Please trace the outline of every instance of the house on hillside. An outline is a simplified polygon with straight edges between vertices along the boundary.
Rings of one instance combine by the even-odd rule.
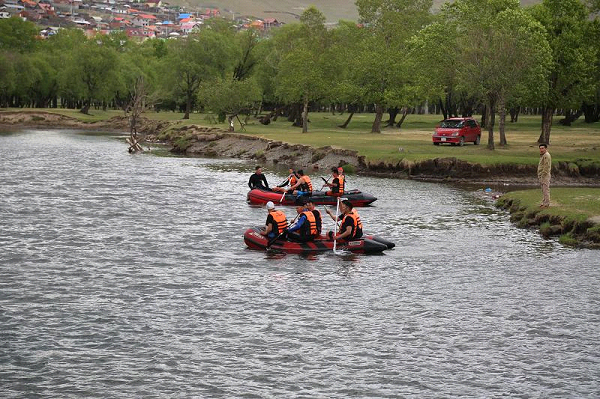
[[[133,17],[131,21],[134,26],[145,27],[156,24],[157,20],[156,16],[149,14],[139,14],[134,17]]]

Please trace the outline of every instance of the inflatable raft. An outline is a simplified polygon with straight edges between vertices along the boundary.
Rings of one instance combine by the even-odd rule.
[[[274,241],[260,234],[261,227],[255,227],[247,230],[244,234],[244,240],[249,249],[262,250],[270,249],[293,254],[307,254],[323,252],[333,250],[333,241],[322,235],[309,242],[303,243],[296,242],[281,238]],[[343,243],[339,241],[336,245],[337,249],[348,251],[354,253],[369,254],[380,253],[385,250],[393,248],[396,244],[373,235],[364,235],[362,238]]]
[[[256,205],[263,205],[270,201],[271,201],[276,205],[281,205],[290,206],[295,204],[296,196],[292,194],[286,194],[258,189],[252,189],[247,195],[247,202]],[[343,197],[349,200],[354,207],[367,206],[378,199],[369,193],[365,193],[355,189],[356,190],[345,191]],[[337,197],[331,196],[327,196],[325,191],[314,191],[310,197],[315,205],[330,205],[335,206],[337,202]]]

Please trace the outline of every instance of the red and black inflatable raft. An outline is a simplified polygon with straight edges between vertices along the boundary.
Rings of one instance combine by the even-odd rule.
[[[261,227],[255,227],[247,230],[244,234],[244,240],[246,244],[250,249],[263,250],[269,249],[294,254],[309,254],[329,251],[333,249],[333,241],[322,235],[309,242],[303,243],[296,242],[281,238],[276,240],[268,247],[271,240],[260,234]],[[376,236],[370,235],[365,235],[361,238],[344,243],[338,241],[336,249],[349,251],[353,253],[370,254],[383,252],[385,250],[393,248],[395,244]]]
[[[247,202],[256,205],[263,205],[270,201],[274,202],[277,205],[291,206],[295,204],[296,196],[292,194],[285,194],[259,189],[252,189],[247,195]],[[359,207],[366,206],[377,200],[377,198],[370,194],[355,189],[353,190],[345,191],[343,197],[349,200],[354,207]],[[337,197],[326,195],[326,191],[314,191],[310,197],[315,205],[330,205],[335,206],[337,202]]]

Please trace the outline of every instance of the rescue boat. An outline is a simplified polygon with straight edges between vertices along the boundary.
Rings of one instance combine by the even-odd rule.
[[[327,237],[322,235],[309,242],[300,243],[283,238],[274,240],[260,234],[261,227],[254,227],[247,230],[244,234],[244,240],[246,244],[250,249],[259,250],[264,250],[269,249],[294,254],[308,254],[324,252],[332,250],[334,242]],[[380,253],[385,250],[393,248],[395,244],[391,242],[374,235],[365,235],[361,238],[342,243],[338,240],[337,249],[362,254],[371,254]]]
[[[256,188],[247,193],[247,203],[255,205],[263,205],[270,201],[271,201],[276,205],[290,206],[295,204],[297,196],[292,194],[269,191]],[[362,192],[356,189],[348,191],[344,191],[343,197],[351,202],[354,207],[359,207],[366,206],[377,200],[377,198],[371,194]],[[315,205],[330,205],[335,206],[337,201],[337,197],[326,195],[326,191],[313,191],[310,197],[312,201]]]

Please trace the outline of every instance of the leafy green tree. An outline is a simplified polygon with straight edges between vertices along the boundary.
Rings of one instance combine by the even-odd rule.
[[[277,36],[278,42],[277,46],[281,52],[277,68],[277,74],[275,80],[275,95],[287,104],[302,103],[302,132],[306,133],[308,129],[308,105],[323,98],[327,89],[327,60],[323,56],[329,44],[328,33],[325,27],[325,16],[314,7],[310,7],[303,12],[300,18],[300,24],[290,27]]]
[[[36,38],[39,33],[39,28],[33,23],[22,19],[18,17],[12,17],[5,19],[0,19],[0,51],[8,50],[12,50],[20,52],[28,52],[36,50],[38,40]]]
[[[450,32],[456,32],[456,52],[461,55],[456,60],[456,77],[462,87],[475,96],[479,96],[485,102],[487,114],[485,119],[488,132],[488,149],[494,149],[494,130],[496,111],[500,109],[501,121],[501,145],[507,144],[504,130],[505,104],[524,85],[530,90],[543,92],[544,88],[543,82],[547,68],[545,60],[550,52],[544,37],[544,30],[539,24],[520,9],[519,0],[458,0],[452,4],[445,7],[442,12],[452,28]]]
[[[543,0],[542,3],[531,8],[531,14],[546,28],[546,39],[550,45],[551,50],[550,63],[550,71],[547,77],[548,93],[541,102],[542,108],[542,120],[541,133],[538,141],[549,143],[553,116],[557,108],[576,108],[580,106],[582,101],[593,96],[594,90],[593,80],[597,57],[597,50],[588,38],[594,34],[590,30],[592,26],[586,6],[580,0]]]
[[[7,52],[0,52],[0,108],[9,106],[10,98],[15,89],[16,75],[14,61],[15,55]]]
[[[235,46],[231,35],[217,32],[211,29],[205,28],[199,32],[182,39],[171,42],[169,47],[168,54],[163,58],[162,71],[166,90],[174,96],[182,96],[185,100],[185,112],[184,119],[189,119],[189,115],[192,109],[192,104],[201,83],[219,77],[225,76],[227,72],[232,70],[234,60],[239,58],[237,54],[240,49]]]
[[[409,39],[431,19],[429,11],[432,5],[432,0],[357,0],[358,13],[367,33],[358,45],[359,49],[354,71],[356,85],[363,88],[363,97],[365,102],[375,104],[376,115],[372,127],[371,132],[381,132],[381,124],[383,113],[388,106],[405,106],[413,100],[412,92],[410,85],[407,59]]]
[[[95,41],[88,41],[66,53],[64,59],[66,64],[59,75],[59,79],[63,88],[63,92],[83,99],[83,106],[80,110],[80,112],[87,114],[93,101],[109,101],[114,97],[115,91],[115,87],[119,79],[118,72],[120,68],[118,63],[119,59],[116,52],[113,48],[97,44]]]
[[[228,77],[223,79],[219,78],[213,81],[205,82],[201,87],[198,94],[199,100],[204,106],[204,108],[212,111],[218,114],[223,114],[227,115],[230,122],[241,113],[245,112],[249,113],[253,109],[257,107],[261,100],[261,92],[260,88],[254,79],[248,79],[240,80]]]

